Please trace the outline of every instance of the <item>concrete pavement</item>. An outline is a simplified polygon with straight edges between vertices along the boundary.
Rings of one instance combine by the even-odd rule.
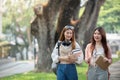
[[[11,62],[14,62],[16,60],[13,58],[6,58],[8,59],[4,58],[0,58],[0,66]]]
[[[111,76],[110,74],[110,80],[120,80],[120,59],[119,61],[112,64],[111,64],[109,68],[110,72]]]
[[[12,75],[20,73],[28,72],[34,70],[34,61],[17,61],[15,62],[16,61],[12,62],[2,65],[0,65],[0,77],[3,77]]]

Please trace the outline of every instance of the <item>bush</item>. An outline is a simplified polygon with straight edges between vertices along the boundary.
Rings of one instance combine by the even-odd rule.
[[[118,56],[119,58],[120,56],[120,51],[117,51],[116,53]]]

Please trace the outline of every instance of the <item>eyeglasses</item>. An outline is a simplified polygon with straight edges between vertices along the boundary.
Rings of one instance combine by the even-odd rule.
[[[65,27],[66,29],[70,29],[74,30],[74,27],[72,26],[66,25]]]

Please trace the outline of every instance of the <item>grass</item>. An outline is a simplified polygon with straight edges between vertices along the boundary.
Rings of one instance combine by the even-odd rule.
[[[120,57],[116,58],[113,58],[112,61],[114,63],[118,61],[119,59],[120,61]]]
[[[18,74],[6,77],[0,78],[0,80],[56,80],[56,75],[55,74],[51,72],[52,73],[47,73],[41,72],[43,73],[28,72],[29,73]],[[86,75],[87,67],[88,67],[86,63],[83,62],[81,65],[77,65],[78,76],[79,80],[86,80]],[[113,63],[119,60],[120,60],[120,58],[114,58],[113,61]]]

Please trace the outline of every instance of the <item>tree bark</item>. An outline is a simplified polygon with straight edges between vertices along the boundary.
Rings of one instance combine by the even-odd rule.
[[[78,34],[85,35],[78,38],[81,38],[77,40],[83,39],[84,43],[83,44],[83,52],[85,48],[88,43],[90,42],[91,36],[95,27],[96,27],[96,25],[99,14],[100,9],[105,0],[89,0],[86,6],[86,7],[85,11],[81,18],[81,21],[79,25],[80,25],[79,33]]]
[[[62,8],[61,6],[59,17],[58,16],[57,29],[55,35],[55,44],[57,42],[61,32],[64,26],[68,25],[72,25],[70,22],[71,18],[74,18],[78,15],[75,15],[77,11],[78,13],[79,9],[77,8],[79,8],[80,0],[64,0],[62,3]]]
[[[34,36],[35,34],[36,39],[37,38],[39,46],[39,50],[37,63],[36,67],[37,71],[50,71],[51,65],[51,56],[52,50],[54,46],[54,42],[55,28],[56,24],[55,26],[58,17],[59,7],[61,4],[61,0],[51,0],[47,3],[49,4],[44,5],[40,4],[36,6],[39,8],[35,8],[36,10],[35,9],[36,16],[35,20],[31,23],[31,31]],[[38,11],[38,15],[37,13]]]

